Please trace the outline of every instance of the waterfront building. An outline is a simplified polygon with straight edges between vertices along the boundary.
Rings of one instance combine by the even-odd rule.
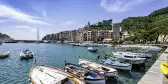
[[[122,28],[121,28],[119,23],[112,24],[112,30],[108,30],[104,29],[106,30],[91,29],[90,26],[90,22],[88,22],[88,24],[83,28],[79,28],[78,30],[64,31],[59,33],[57,37],[60,37],[57,39],[61,40],[65,40],[74,42],[78,42],[91,41],[95,42],[102,41],[105,39],[108,39],[108,43],[110,39],[110,43],[112,39],[113,40],[119,40],[120,36],[121,37],[120,33],[121,35]]]
[[[69,31],[63,31],[59,33],[59,40],[68,40],[68,42],[70,37],[69,36]]]
[[[72,30],[71,32],[70,30],[70,41],[75,42],[76,42],[76,30]]]
[[[70,41],[70,36],[69,31],[65,31],[64,30],[63,35],[64,40],[69,41]]]
[[[98,37],[102,39],[112,39],[113,35],[111,34],[114,33],[110,30],[99,30],[98,33]]]
[[[98,42],[98,35],[96,34],[98,34],[97,31],[98,30],[92,30],[91,33],[91,41],[96,42]]]
[[[112,29],[113,35],[113,39],[116,40],[114,41],[119,40],[120,36],[121,38],[120,34],[122,30],[121,26],[120,28],[120,23],[115,23],[114,25],[113,23]]]
[[[92,33],[91,35],[92,32],[91,31],[87,31],[87,41],[91,41]]]
[[[88,39],[88,35],[87,37],[88,33],[87,35],[88,30],[84,30],[83,29],[82,34],[83,41],[87,41]]]
[[[103,39],[103,43],[112,43],[113,39]]]
[[[87,32],[87,41],[91,41],[96,42],[98,41],[98,35],[97,30],[91,30]]]
[[[128,34],[128,31],[123,31],[122,34],[122,40],[124,40],[126,38],[130,37],[130,34]]]
[[[75,36],[76,42],[83,42],[83,34],[82,29],[78,29],[76,32],[76,38]]]
[[[56,39],[58,42],[59,38],[60,33],[56,33]]]
[[[59,34],[59,40],[63,39],[62,38],[62,32],[59,32],[58,36]]]

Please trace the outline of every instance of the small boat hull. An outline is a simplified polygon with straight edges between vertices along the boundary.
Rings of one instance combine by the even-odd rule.
[[[86,83],[89,84],[105,84],[105,79],[104,75],[101,74],[95,71],[92,71],[86,68],[82,67],[81,66],[69,63],[65,63],[65,68],[64,68],[66,72],[73,74],[73,75],[85,80]]]
[[[96,48],[90,47],[89,46],[87,50],[91,52],[98,52],[98,49]]]
[[[88,79],[84,79],[87,84],[106,84],[105,81],[106,83],[105,79],[99,80],[94,80]]]
[[[23,59],[29,59],[33,58],[33,54],[31,54],[29,55],[22,52],[20,54],[20,58]]]
[[[95,70],[100,73],[104,75],[106,77],[116,77],[117,75],[117,70],[113,68],[105,66],[101,64],[95,63],[91,61],[82,59],[79,59],[79,63],[82,67],[89,68],[91,70]]]
[[[128,66],[123,67],[125,66],[118,66],[108,65],[108,66],[118,69],[122,70],[126,70],[130,71],[132,69],[132,65]]]
[[[145,62],[146,58],[142,58],[138,56],[134,55],[129,55],[128,53],[124,54],[122,53],[124,52],[116,52],[118,53],[112,52],[114,57],[119,58],[117,59],[124,60],[126,62],[133,64],[141,64]]]
[[[0,53],[0,58],[4,58],[9,56],[10,54],[10,52],[2,52],[4,53]]]
[[[143,64],[144,63],[146,59],[135,60],[129,59],[124,59],[126,63],[127,62],[128,62],[132,64]]]
[[[104,58],[100,59],[100,57],[98,61],[100,61],[98,62],[106,66],[112,67],[117,69],[124,70],[129,70],[129,72],[132,68],[132,65],[128,63],[122,63],[118,61],[113,61],[109,59],[102,59]]]
[[[32,59],[34,57],[32,56],[20,56],[21,59]]]
[[[117,77],[117,72],[108,72],[104,73],[105,76],[108,77]]]
[[[94,52],[98,52],[98,49],[93,49],[95,50],[89,50],[87,51]]]

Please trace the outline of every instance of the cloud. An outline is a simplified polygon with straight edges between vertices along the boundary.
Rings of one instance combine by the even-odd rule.
[[[155,0],[101,0],[101,2],[100,6],[104,8],[107,12],[125,12],[133,8],[137,5],[147,2],[151,2]]]
[[[33,32],[37,32],[37,28],[32,28],[31,31]]]
[[[34,28],[27,25],[17,25],[16,28],[23,28],[25,29]]]
[[[11,21],[9,20],[5,20],[1,19],[0,22],[1,23],[6,23],[7,21]]]
[[[2,5],[0,5],[0,17],[6,18],[19,21],[21,22],[35,24],[50,25],[52,25],[48,23],[40,20],[42,18],[32,16],[22,12],[18,9],[13,8],[8,6]]]
[[[47,15],[46,11],[42,10],[42,14],[45,19],[47,20]]]
[[[28,29],[29,30],[32,32],[36,32],[37,30],[37,28],[26,25],[17,25],[16,28]]]

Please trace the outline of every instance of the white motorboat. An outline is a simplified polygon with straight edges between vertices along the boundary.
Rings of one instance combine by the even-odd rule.
[[[122,63],[118,61],[113,61],[109,59],[105,59],[101,58],[97,60],[102,64],[113,67],[114,68],[122,70],[131,70],[132,69],[132,65],[128,63]]]
[[[89,47],[86,49],[91,52],[98,52],[98,49],[97,48]]]
[[[33,58],[34,53],[27,49],[27,50],[22,51],[20,54],[21,59],[23,59],[26,58],[24,59]]]
[[[81,80],[76,77],[75,77],[68,73],[63,70],[60,69],[55,67],[39,66],[36,66],[32,67],[29,73],[29,77],[31,82],[31,84],[85,84],[85,82]]]
[[[140,55],[130,54],[132,53],[128,54],[130,53],[117,52],[112,52],[112,55],[117,58],[125,60],[127,62],[134,64],[140,64],[145,62],[146,58],[142,58],[138,56]]]
[[[152,54],[146,53],[136,53],[142,58],[151,58],[152,56]]]
[[[69,43],[73,46],[79,46],[79,43]]]
[[[81,66],[70,63],[65,63],[65,68],[64,68],[66,72],[67,72],[79,77],[79,78],[83,80],[88,84],[105,84],[105,77],[101,74],[95,71],[92,71],[88,69],[81,67]]]
[[[0,52],[0,58],[4,58],[9,56],[10,54],[10,52],[8,51],[6,52]]]
[[[117,77],[117,70],[113,68],[105,66],[101,64],[96,63],[89,60],[79,59],[79,65],[80,65],[85,68],[92,70],[97,71],[107,77]]]
[[[152,54],[144,53],[139,53],[127,52],[112,52],[112,54],[116,56],[121,55],[125,55],[129,56],[127,55],[131,56],[135,56],[141,58],[151,58],[152,56]]]

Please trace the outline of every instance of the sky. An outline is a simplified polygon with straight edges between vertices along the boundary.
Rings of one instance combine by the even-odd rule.
[[[0,33],[4,33],[7,34],[13,38],[17,40],[36,40],[37,38],[37,28],[39,29],[40,37],[40,39],[44,37],[47,34],[56,33],[61,31],[77,29],[83,27],[90,20],[91,24],[100,21],[104,20],[113,19],[114,22],[120,22],[124,19],[128,17],[143,16],[145,16],[149,14],[155,10],[168,6],[168,1],[166,0],[0,0]]]

